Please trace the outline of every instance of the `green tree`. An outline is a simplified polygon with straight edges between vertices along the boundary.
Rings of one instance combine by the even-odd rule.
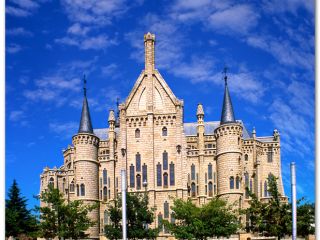
[[[297,235],[304,237],[305,237],[310,234],[314,234],[315,232],[315,207],[314,203],[310,203],[306,202],[305,203],[297,206]],[[302,199],[298,202],[304,201],[304,199]]]
[[[158,234],[158,228],[154,229],[147,227],[152,223],[154,219],[154,209],[148,209],[148,199],[147,195],[143,194],[139,194],[127,193],[126,197],[127,203],[127,235],[128,239],[155,239]],[[113,205],[109,206],[108,210],[110,217],[110,223],[105,226],[105,234],[107,238],[112,239],[117,239],[121,237],[122,228],[121,225],[122,216],[121,213],[121,200],[120,196],[114,201]]]
[[[245,210],[250,219],[251,225],[247,228],[253,232],[262,232],[266,235],[271,236],[277,236],[279,239],[287,234],[291,234],[291,218],[290,205],[286,203],[281,201],[281,195],[278,190],[277,179],[274,175],[270,175],[268,179],[268,191],[271,198],[265,203],[261,203],[254,194],[250,193],[251,199],[249,208]]]
[[[12,185],[9,190],[8,195],[9,199],[6,199],[5,222],[5,234],[8,238],[10,236],[17,237],[22,234],[28,236],[32,237],[36,234],[37,228],[37,222],[36,217],[32,215],[30,210],[28,210],[26,204],[27,200],[21,196],[20,190],[15,179]]]
[[[85,205],[82,201],[78,200],[73,201],[66,203],[58,189],[56,189],[51,186],[50,185],[48,191],[41,193],[40,197],[41,201],[46,205],[42,207],[39,207],[40,215],[40,233],[39,233],[41,237],[50,238],[58,237],[69,238],[77,239],[86,237],[85,231],[90,227],[96,224],[87,215],[89,212],[98,207],[98,204],[89,205]]]
[[[198,207],[190,200],[184,201],[182,199],[178,199],[174,200],[174,204],[171,208],[173,211],[173,216],[176,222],[170,222],[166,220],[163,221],[165,225],[177,239],[206,239],[210,237],[227,237],[236,232],[239,226],[236,215],[223,199],[215,198],[208,203],[202,206]]]

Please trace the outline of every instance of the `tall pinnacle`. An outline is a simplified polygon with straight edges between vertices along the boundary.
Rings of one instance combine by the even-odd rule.
[[[225,88],[224,95],[223,106],[222,111],[220,125],[227,123],[232,123],[236,122],[235,120],[234,113],[231,100],[229,93],[227,81],[227,67],[225,67],[223,73],[224,71],[225,77],[224,76],[225,84]]]
[[[83,86],[84,92],[84,96],[82,110],[80,124],[79,128],[78,133],[93,133],[93,130],[90,115],[89,108],[86,95],[86,81],[85,74],[83,79],[84,83],[84,88]]]

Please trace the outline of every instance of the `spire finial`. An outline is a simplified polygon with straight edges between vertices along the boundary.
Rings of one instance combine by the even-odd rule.
[[[83,78],[83,83],[84,95],[86,98],[86,89],[87,91],[86,86],[86,81],[87,83],[86,79],[86,75],[84,73]]]
[[[225,65],[222,73],[224,73],[225,86],[226,84],[227,86],[227,77],[228,79],[227,75],[227,71],[230,69]]]

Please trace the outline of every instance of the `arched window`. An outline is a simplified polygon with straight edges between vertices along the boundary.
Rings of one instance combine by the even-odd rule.
[[[139,152],[136,154],[136,171],[139,172],[141,171],[141,156]]]
[[[191,166],[191,180],[195,180],[195,166],[193,163]]]
[[[236,178],[236,189],[240,189],[240,178],[238,175]]]
[[[54,179],[52,176],[49,180],[48,187],[52,187],[53,189],[54,185]]]
[[[107,184],[107,171],[105,168],[103,171],[103,184]]]
[[[169,221],[173,224],[175,224],[175,218],[173,213],[170,214],[171,218],[171,221]]]
[[[213,195],[213,185],[211,181],[210,183],[209,181],[208,186],[209,197],[212,197]]]
[[[169,203],[166,201],[165,200],[164,207],[164,218],[169,218]]]
[[[130,172],[130,187],[133,188],[134,188],[135,184],[134,177],[135,179],[134,174],[135,176],[134,167],[132,163],[129,170]]]
[[[167,136],[167,129],[168,128],[164,127],[162,129],[162,136]]]
[[[63,185],[62,188],[64,192],[65,190],[65,183],[66,181],[64,177],[63,179]]]
[[[106,201],[107,201],[107,189],[106,185],[103,189],[103,200]]]
[[[191,186],[191,196],[194,197],[196,196],[196,187],[195,183],[192,183]]]
[[[161,213],[159,213],[158,216],[158,227],[160,231],[163,231],[163,223],[162,222],[163,218]]]
[[[238,137],[238,145],[240,145],[240,137]]]
[[[79,196],[79,185],[78,184],[76,185],[77,189],[77,196]]]
[[[85,186],[86,185],[82,184],[80,186],[80,192],[81,196],[85,196]]]
[[[215,196],[217,192],[216,188],[216,185],[214,185],[214,194]]]
[[[162,167],[160,163],[158,163],[157,166],[157,186],[162,186],[162,171],[161,167]]]
[[[250,191],[253,192],[253,183],[251,178],[250,181]]]
[[[248,191],[249,185],[249,175],[247,172],[243,175],[245,175],[245,189],[246,187],[245,192],[245,197],[248,198],[249,198],[249,189]]]
[[[142,167],[142,180],[143,182],[147,182],[147,166],[145,163]]]
[[[209,163],[208,168],[208,179],[212,179],[212,165],[213,164]]]
[[[139,174],[137,174],[136,178],[137,186],[137,190],[140,190],[141,188],[141,175]]]
[[[244,157],[246,162],[247,160],[248,162],[248,155],[246,153]]]
[[[268,163],[271,163],[273,160],[273,151],[272,147],[268,147],[267,157],[268,159]]]
[[[169,168],[170,172],[170,186],[174,186],[175,184],[175,166],[173,162],[171,162],[169,167],[170,169]]]
[[[141,130],[137,129],[135,131],[135,138],[140,138],[140,131]]]
[[[106,209],[104,212],[104,225],[108,225],[109,224],[108,221],[109,219],[108,212]]]
[[[165,173],[163,175],[163,183],[164,187],[168,187],[168,175],[169,174]]]
[[[269,173],[268,176],[268,181],[271,181],[272,177],[273,177],[275,176],[271,173]]]
[[[266,180],[264,183],[264,197],[268,197],[268,185]]]
[[[165,150],[163,153],[163,170],[168,170],[168,154]]]
[[[232,175],[230,178],[230,189],[234,189],[234,178]]]
[[[74,192],[74,181],[72,180],[70,184],[70,192]]]

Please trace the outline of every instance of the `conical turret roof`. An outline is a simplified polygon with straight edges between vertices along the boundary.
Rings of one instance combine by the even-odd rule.
[[[230,96],[228,88],[227,80],[227,76],[225,76],[225,87],[223,104],[221,118],[220,124],[231,123],[236,122],[235,120],[234,113]]]
[[[80,123],[78,133],[89,133],[93,134],[93,130],[91,120],[88,103],[86,95],[86,86],[84,85],[84,95],[82,110]],[[85,85],[86,83],[86,81],[84,77],[84,83]]]

